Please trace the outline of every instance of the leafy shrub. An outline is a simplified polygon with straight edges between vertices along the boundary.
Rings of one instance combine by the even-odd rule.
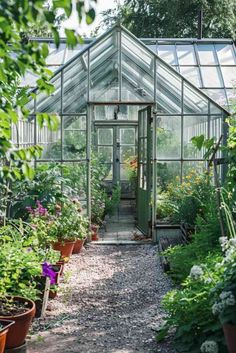
[[[187,278],[183,283],[180,289],[175,289],[169,292],[164,298],[163,305],[168,315],[165,323],[157,335],[157,339],[160,340],[164,338],[170,328],[175,327],[175,348],[182,353],[199,353],[201,345],[207,340],[212,340],[216,342],[219,347],[219,352],[223,353],[227,353],[227,349],[225,345],[224,336],[220,322],[213,316],[212,308],[215,298],[213,294],[213,290],[216,284],[222,277],[222,270],[218,265],[223,259],[222,254],[209,255],[205,260],[205,264],[200,267],[195,265]]]
[[[167,249],[165,253],[170,263],[170,274],[172,278],[175,282],[180,283],[186,278],[190,271],[191,267],[195,264],[200,264],[205,261],[205,258],[210,254],[214,255],[220,252],[219,238],[221,234],[220,231],[220,227],[217,213],[215,211],[215,203],[214,199],[205,207],[207,208],[204,217],[198,217],[197,222],[197,233],[192,236],[191,242],[186,245],[178,245],[174,247]]]

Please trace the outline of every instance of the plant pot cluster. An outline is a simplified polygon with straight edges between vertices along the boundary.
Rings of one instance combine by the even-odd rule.
[[[1,228],[0,246],[1,250],[0,255],[0,262],[1,270],[0,277],[2,285],[0,289],[0,353],[7,352],[12,352],[12,350],[19,350],[23,352],[26,348],[26,338],[29,328],[34,317],[41,317],[45,316],[49,298],[54,299],[57,295],[61,277],[63,274],[64,268],[73,253],[78,254],[82,251],[85,238],[89,231],[88,220],[78,212],[73,202],[68,201],[64,208],[57,205],[51,205],[50,210],[43,207],[41,203],[37,201],[35,208],[30,207],[26,209],[29,213],[29,217],[23,226],[16,221]],[[11,259],[10,263],[7,259]],[[22,264],[19,268],[19,263]]]

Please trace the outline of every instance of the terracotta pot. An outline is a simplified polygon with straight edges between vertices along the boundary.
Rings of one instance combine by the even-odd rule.
[[[14,321],[6,320],[0,320],[0,325],[4,327],[0,329],[0,353],[3,353],[5,348],[7,334],[10,326],[11,326],[15,323]]]
[[[232,325],[227,324],[223,325],[223,329],[225,338],[227,344],[228,352],[231,353],[236,353],[236,325]]]
[[[92,241],[98,241],[99,239],[98,233],[96,232],[92,232]]]
[[[77,239],[74,246],[73,253],[73,254],[77,254],[81,252],[82,249],[85,241],[85,239]]]
[[[55,299],[56,298],[58,294],[57,295],[57,290],[53,291],[55,290],[50,290],[49,293],[49,298],[51,299]],[[54,285],[57,286],[59,285]]]
[[[17,301],[23,303],[27,303],[27,307],[28,307],[27,311],[21,314],[17,314],[12,316],[0,316],[0,320],[4,319],[9,320],[15,321],[14,325],[12,325],[9,329],[7,336],[6,343],[6,348],[14,348],[23,345],[24,343],[30,327],[32,319],[34,318],[36,309],[35,304],[34,302],[28,299],[22,297],[18,297],[18,296],[13,298],[14,301]]]
[[[63,240],[65,241],[59,241],[53,244],[53,249],[61,252],[61,258],[64,259],[64,262],[68,262],[70,257],[71,257],[73,250],[75,242],[76,241]]]

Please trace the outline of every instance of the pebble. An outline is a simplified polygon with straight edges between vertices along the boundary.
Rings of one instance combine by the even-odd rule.
[[[157,344],[155,337],[155,330],[163,320],[164,314],[161,304],[161,299],[171,287],[171,283],[168,277],[163,273],[157,253],[157,247],[149,244],[142,245],[110,246],[89,244],[80,255],[74,255],[66,267],[64,279],[60,286],[60,291],[57,299],[50,302],[50,310],[45,318],[35,320],[32,328],[31,337],[28,344],[28,353],[62,353],[66,352],[75,353],[155,353],[159,352],[166,353],[175,353],[171,345],[171,338],[166,342]],[[37,340],[38,335],[43,337],[42,341]]]

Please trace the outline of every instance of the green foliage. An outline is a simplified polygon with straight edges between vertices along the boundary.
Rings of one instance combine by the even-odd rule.
[[[105,202],[105,214],[108,214],[112,215],[115,211],[118,206],[119,206],[121,194],[121,188],[119,184],[117,184],[117,185],[113,187],[111,195],[106,195]]]
[[[214,198],[207,206],[206,212],[203,217],[198,216],[197,223],[197,233],[192,236],[191,242],[186,245],[179,245],[168,249],[165,253],[170,263],[170,274],[172,278],[175,282],[180,283],[186,278],[190,271],[191,267],[195,264],[199,264],[203,263],[206,257],[212,255],[216,254],[220,252],[219,242],[220,232],[220,227],[217,213],[215,211],[215,203]]]
[[[173,38],[171,37],[179,38],[183,37],[192,38],[196,38],[198,33],[198,12],[202,7],[204,14],[203,37],[223,37],[227,38],[236,36],[235,30],[236,16],[236,5],[234,0],[212,0],[208,1],[202,0],[185,0],[181,1],[171,0],[125,0],[123,5],[118,8],[108,10],[103,13],[103,24],[107,27],[115,23],[120,20],[122,24],[138,37],[145,38],[156,37]]]
[[[26,180],[22,180],[15,182],[12,188],[12,194],[11,201],[12,205],[10,211],[11,217],[16,218],[27,218],[28,214],[25,207],[34,207],[37,199],[39,201],[46,207],[50,204],[54,204],[58,203],[63,202],[67,199],[67,194],[71,194],[71,190],[70,186],[67,186],[67,179],[62,176],[62,167],[54,163],[49,164],[44,164],[40,165],[36,168],[34,180],[30,181]],[[64,185],[64,190],[62,189],[62,185]]]
[[[196,353],[200,352],[200,347],[207,339],[216,341],[219,347],[219,352],[226,353],[227,351],[225,344],[223,332],[220,322],[218,322],[212,312],[212,306],[216,297],[213,294],[214,287],[222,277],[222,270],[218,265],[222,260],[222,255],[216,254],[205,257],[205,263],[201,267],[195,266],[191,271],[190,275],[183,283],[180,289],[173,290],[166,295],[163,301],[163,305],[168,315],[165,323],[158,335],[157,339],[163,339],[171,327],[176,327],[175,338],[175,346],[180,353]]]
[[[168,184],[166,188],[166,192],[162,192],[160,195],[160,202],[157,203],[157,215],[166,217],[169,216],[172,222],[177,223],[184,222],[194,226],[198,215],[204,215],[208,202],[215,198],[214,189],[210,181],[210,177],[207,172],[200,174],[195,170],[191,169],[188,174],[183,178],[181,184],[178,176],[172,182]]]
[[[34,175],[30,162],[34,158],[38,157],[41,150],[39,147],[31,147],[27,150],[23,149],[19,150],[17,145],[15,145],[11,139],[11,133],[12,125],[17,125],[18,121],[28,119],[29,113],[27,107],[30,97],[26,88],[19,88],[19,81],[28,71],[38,75],[37,85],[39,90],[51,94],[55,87],[50,83],[51,73],[46,68],[46,58],[49,52],[46,45],[28,40],[26,33],[40,24],[44,23],[52,33],[56,46],[58,46],[60,41],[58,29],[56,23],[57,11],[64,11],[66,18],[70,17],[72,6],[72,0],[63,0],[65,1],[52,0],[50,8],[45,7],[45,0],[37,0],[33,1],[25,0],[2,0],[0,4],[0,30],[1,34],[0,49],[1,64],[0,71],[0,180],[0,192],[2,212],[6,212],[9,193],[11,189],[11,183],[22,178],[32,179]],[[83,1],[79,1],[79,6],[77,6],[79,21],[84,17],[88,17],[91,24],[94,17],[93,7],[97,0],[92,0],[88,2],[89,8]],[[44,113],[42,114],[37,114],[36,119],[40,126],[44,123],[51,129],[55,129],[58,124],[57,118],[53,115]],[[67,40],[67,44],[72,47],[81,40],[80,36],[74,30],[70,30],[66,32]],[[33,93],[31,98],[35,96]]]

